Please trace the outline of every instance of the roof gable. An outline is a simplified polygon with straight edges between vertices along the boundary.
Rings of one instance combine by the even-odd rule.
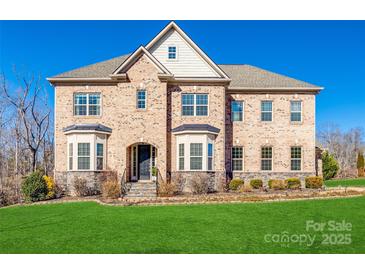
[[[159,73],[164,74],[171,75],[171,73],[151,54],[142,46],[141,46],[125,60],[125,61],[111,74],[115,76],[119,74],[127,72],[128,69],[143,55],[144,55],[150,59],[150,60],[155,66],[158,69]]]
[[[225,72],[218,67],[188,36],[173,22],[171,22],[150,42],[147,44],[146,49],[154,56],[173,74],[175,78],[183,77],[204,78],[220,78],[229,79]],[[174,60],[168,60],[168,46],[175,46],[177,51],[177,58]]]

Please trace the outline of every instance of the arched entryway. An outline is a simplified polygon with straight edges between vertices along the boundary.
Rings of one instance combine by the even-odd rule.
[[[147,143],[136,143],[129,146],[127,150],[127,156],[128,168],[127,166],[129,181],[149,181],[154,180],[157,172],[156,168],[157,148],[151,144]]]

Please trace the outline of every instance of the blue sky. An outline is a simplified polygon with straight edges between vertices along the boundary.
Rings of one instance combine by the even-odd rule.
[[[365,100],[365,21],[176,21],[179,25],[217,64],[250,64],[315,84],[326,88],[317,98],[317,122],[318,126],[328,123],[335,123],[345,130],[357,126],[365,127],[363,115]],[[132,52],[141,44],[146,45],[169,21],[0,21],[0,69],[9,75],[14,64],[22,71],[30,71],[41,74],[45,78],[72,69]],[[50,100],[54,100],[52,86],[47,85],[51,95]]]

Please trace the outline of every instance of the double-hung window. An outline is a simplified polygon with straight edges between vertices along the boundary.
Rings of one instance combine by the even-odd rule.
[[[90,168],[90,143],[78,143],[78,170],[89,170]]]
[[[140,109],[146,109],[146,91],[144,90],[140,90],[138,91],[137,92],[137,108]]]
[[[100,143],[97,143],[96,148],[96,164],[97,170],[103,170],[104,162],[104,145]]]
[[[179,161],[179,170],[185,170],[185,163],[184,159],[185,153],[185,148],[184,144],[179,144],[179,153],[178,157]]]
[[[243,169],[243,147],[232,147],[232,171],[242,171]]]
[[[302,102],[300,101],[291,101],[290,104],[290,116],[291,122],[301,122],[302,120]]]
[[[69,166],[69,170],[73,170],[73,143],[69,143],[69,155],[68,153],[69,160],[68,162]]]
[[[291,147],[291,170],[294,171],[300,171],[301,169],[301,162],[302,156],[301,147]]]
[[[74,96],[74,115],[81,116],[99,116],[100,114],[101,97],[100,93],[76,93]]]
[[[207,170],[212,171],[213,169],[213,145],[212,143],[208,143],[207,156],[208,157],[207,162]]]
[[[261,150],[261,170],[267,171],[271,171],[272,169],[272,147],[262,147]]]
[[[231,115],[232,121],[243,121],[243,114],[244,108],[243,101],[232,101],[231,104]]]
[[[190,170],[202,170],[203,156],[203,144],[201,143],[190,143]]]
[[[176,46],[169,46],[168,49],[168,59],[171,60],[175,60],[177,57],[177,50]]]
[[[268,122],[268,121],[272,121],[272,101],[261,101],[261,121]]]
[[[185,116],[207,116],[208,114],[208,94],[182,94],[182,115]]]

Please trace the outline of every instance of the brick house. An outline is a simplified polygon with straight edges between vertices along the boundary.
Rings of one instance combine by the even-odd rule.
[[[270,178],[303,177],[316,174],[315,145],[315,96],[323,88],[249,65],[217,65],[172,21],[145,46],[141,46],[131,54],[125,55],[60,74],[48,79],[55,89],[55,177],[57,182],[72,193],[72,184],[75,177],[83,177],[97,187],[104,172],[115,171],[120,179],[138,185],[148,184],[154,181],[157,169],[159,181],[168,181],[177,173],[186,178],[185,191],[189,191],[189,181],[194,174],[201,173],[208,174],[214,189],[219,191],[230,177],[241,177],[245,179],[262,178],[265,182]]]

